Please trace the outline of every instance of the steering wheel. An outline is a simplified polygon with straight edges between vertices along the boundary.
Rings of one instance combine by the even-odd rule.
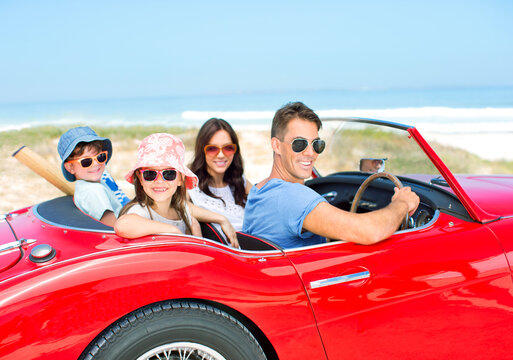
[[[366,179],[360,186],[356,193],[351,207],[350,212],[356,213],[357,208],[360,201],[362,197],[363,193],[371,182],[378,178],[386,178],[393,182],[395,186],[399,189],[403,187],[401,181],[395,176],[389,173],[385,172],[380,172],[382,173],[377,173],[373,174]],[[409,217],[407,213],[401,225],[401,230],[408,229],[408,223]]]

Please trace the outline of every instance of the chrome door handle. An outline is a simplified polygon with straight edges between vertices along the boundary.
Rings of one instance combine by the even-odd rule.
[[[366,279],[370,277],[370,271],[362,271],[360,272],[354,273],[336,277],[319,280],[310,282],[310,288],[313,289],[333,285],[338,284],[345,283],[358,280]]]

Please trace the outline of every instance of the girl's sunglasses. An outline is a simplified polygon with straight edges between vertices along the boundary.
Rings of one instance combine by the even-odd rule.
[[[157,170],[146,170],[142,169],[144,170],[139,170],[142,175],[142,176],[145,181],[155,181],[160,173],[162,179],[167,181],[171,181],[175,180],[177,175],[177,171],[175,169]]]
[[[86,168],[90,167],[93,163],[93,162],[97,162],[99,164],[105,163],[107,160],[108,156],[108,152],[107,151],[103,151],[101,152],[95,156],[91,157],[84,157],[76,159],[69,160],[68,162],[79,162],[82,167]]]
[[[295,138],[292,142],[290,142],[292,149],[295,153],[299,153],[302,152],[307,149],[309,143],[307,139],[298,137],[299,138]],[[311,142],[313,149],[317,154],[321,154],[324,150],[326,145],[324,140],[318,139],[316,139]]]
[[[221,151],[221,149],[224,154],[224,155],[229,156],[233,155],[236,151],[237,149],[237,145],[235,144],[228,144],[221,147],[214,145],[207,145],[204,147],[204,151],[206,155],[211,156],[215,156]]]

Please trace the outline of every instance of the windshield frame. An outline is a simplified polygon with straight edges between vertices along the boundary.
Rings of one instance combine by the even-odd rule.
[[[413,138],[418,145],[437,169],[466,209],[473,220],[482,223],[487,223],[495,221],[501,218],[483,210],[470,198],[456,178],[438,155],[414,126],[376,119],[351,117],[327,117],[320,120],[323,122],[350,122],[375,125],[397,129],[407,131],[409,137]]]

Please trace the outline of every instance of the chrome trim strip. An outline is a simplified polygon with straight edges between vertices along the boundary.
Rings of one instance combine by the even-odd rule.
[[[332,278],[319,280],[310,282],[310,288],[313,289],[347,282],[359,280],[366,279],[370,277],[370,271],[365,271],[346,275]]]
[[[440,211],[437,209],[434,214],[432,219],[426,224],[425,225],[409,229],[403,230],[399,230],[394,233],[394,234],[401,233],[417,231],[425,229],[431,226],[437,221],[440,214]]]
[[[21,242],[19,241],[15,241],[11,242],[0,245],[0,253],[6,251],[16,248],[18,248],[21,246]]]
[[[3,252],[31,244],[36,242],[36,240],[34,239],[26,239],[22,238],[22,239],[7,243],[0,245],[0,253]]]

